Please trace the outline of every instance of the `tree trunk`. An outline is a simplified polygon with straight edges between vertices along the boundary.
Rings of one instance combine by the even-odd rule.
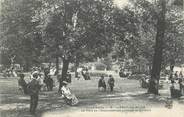
[[[173,78],[173,73],[175,62],[174,58],[170,60],[170,75],[169,80],[172,80]]]
[[[62,86],[62,81],[66,80],[68,68],[69,66],[69,59],[67,59],[63,58],[63,63],[62,74],[59,80],[59,87],[58,91],[60,91]]]
[[[77,70],[79,66],[79,62],[77,58],[75,64],[75,77],[78,78],[78,74]]]
[[[24,69],[24,71],[28,72],[30,68],[30,63],[29,59],[26,59]]]
[[[155,51],[153,61],[151,74],[151,78],[148,90],[148,93],[156,94],[157,95],[159,94],[158,89],[160,75],[162,60],[162,56],[163,44],[165,29],[165,16],[166,8],[166,4],[165,0],[161,0],[159,1],[161,5],[161,9],[158,15],[157,24],[157,31],[156,38]]]
[[[51,60],[49,63],[49,71],[51,67]]]
[[[59,58],[60,57],[56,56],[56,70],[55,75],[58,76],[59,70]]]

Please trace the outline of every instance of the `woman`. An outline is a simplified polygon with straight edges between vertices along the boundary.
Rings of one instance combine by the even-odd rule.
[[[65,101],[68,105],[73,105],[71,106],[78,104],[79,101],[78,100],[75,95],[71,93],[69,88],[67,86],[68,83],[65,81],[63,81],[63,85],[61,89],[62,93],[63,96]]]
[[[106,91],[106,85],[103,74],[99,80],[98,85],[99,92],[100,91]]]

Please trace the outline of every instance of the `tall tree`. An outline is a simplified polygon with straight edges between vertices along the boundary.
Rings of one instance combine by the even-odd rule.
[[[78,59],[79,55],[83,55],[87,54],[93,57],[102,57],[111,50],[112,41],[111,40],[111,31],[112,21],[111,15],[112,5],[112,1],[88,0],[84,1],[80,0],[76,0],[68,1],[62,0],[64,1],[56,1],[51,3],[50,1],[43,1],[48,7],[43,10],[42,14],[46,12],[46,16],[45,24],[43,26],[45,27],[43,31],[46,38],[45,42],[48,47],[53,47],[53,48],[57,54],[62,60],[63,65],[62,70],[62,75],[59,81],[65,80],[68,68],[70,62],[74,62]]]
[[[162,62],[163,45],[164,42],[163,41],[165,37],[164,38],[165,32],[165,23],[166,25],[165,21],[166,7],[166,2],[165,0],[161,0],[159,1],[158,2],[158,6],[159,6],[157,18],[157,24],[156,26],[157,30],[156,37],[155,48],[153,60],[151,75],[150,85],[148,91],[149,93],[158,94],[158,89],[160,74]]]
[[[30,67],[30,66],[36,62],[38,63],[40,52],[42,44],[40,37],[40,36],[37,32],[36,26],[38,25],[38,22],[33,22],[32,18],[36,12],[34,11],[40,7],[40,2],[35,0],[36,1],[28,0],[27,1],[21,0],[3,0],[1,4],[1,32],[2,46],[6,48],[7,48],[6,54],[10,57],[16,55],[15,62],[21,64],[27,71]]]

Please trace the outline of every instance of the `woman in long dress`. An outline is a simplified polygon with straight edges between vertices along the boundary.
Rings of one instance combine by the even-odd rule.
[[[63,96],[65,101],[68,105],[73,105],[71,106],[78,104],[79,101],[78,101],[77,97],[73,94],[72,94],[70,90],[67,86],[68,83],[65,81],[63,81],[63,85],[61,89],[62,93]]]

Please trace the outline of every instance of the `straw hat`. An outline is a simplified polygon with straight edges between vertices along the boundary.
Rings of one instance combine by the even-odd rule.
[[[62,83],[67,85],[69,83],[67,81],[63,81]]]

